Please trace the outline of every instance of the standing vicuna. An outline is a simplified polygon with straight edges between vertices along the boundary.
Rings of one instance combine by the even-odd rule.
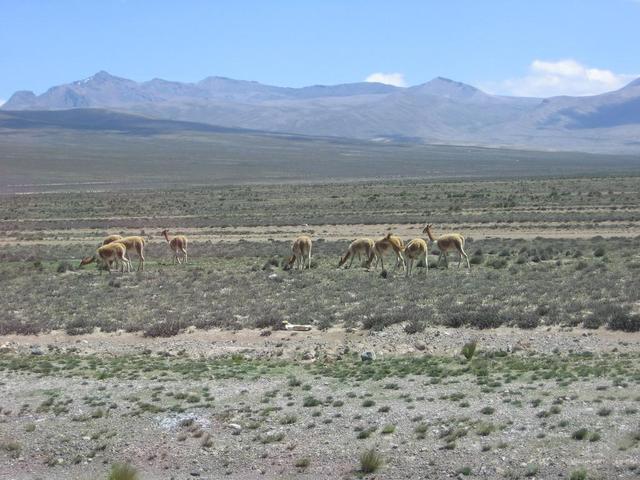
[[[376,241],[375,241],[373,250],[371,253],[367,262],[367,267],[368,269],[375,258],[376,262],[375,267],[377,266],[377,262],[380,261],[383,272],[384,270],[384,263],[383,259],[386,254],[393,252],[396,257],[396,263],[395,268],[397,268],[399,264],[402,264],[403,270],[406,269],[406,264],[402,253],[404,249],[404,243],[399,237],[392,234],[393,233],[389,233],[384,237]]]
[[[306,236],[300,236],[295,239],[292,245],[292,255],[288,260],[285,266],[285,269],[291,269],[295,263],[297,269],[302,270],[305,268],[305,259],[308,260],[307,268],[311,269],[311,257],[312,241],[310,237]]]
[[[338,264],[338,268],[345,264],[350,257],[351,260],[347,268],[350,268],[356,255],[358,256],[358,261],[361,262],[361,256],[364,256],[367,260],[373,251],[374,247],[374,241],[368,238],[360,238],[355,240],[350,244],[346,253],[340,259]]]
[[[425,265],[428,273],[428,245],[426,241],[420,238],[417,238],[410,241],[406,246],[404,250],[404,255],[407,263],[406,276],[410,276],[412,272],[414,263],[417,260],[424,258]]]
[[[123,272],[126,266],[127,272],[131,271],[131,262],[126,256],[126,248],[124,244],[113,242],[102,246],[97,249],[96,254],[90,257],[86,257],[81,260],[80,266],[82,266],[94,262],[100,262],[111,274],[111,266],[112,262],[116,262],[116,266],[120,265],[120,271]]]
[[[187,238],[182,235],[177,235],[170,239],[168,235],[168,231],[166,228],[162,233],[168,243],[170,248],[174,255],[173,259],[173,263],[177,262],[178,264],[182,263],[180,260],[179,255],[180,251],[182,253],[183,259],[186,265],[188,257],[187,250]]]
[[[144,270],[144,249],[145,241],[143,237],[139,236],[128,236],[130,237],[125,237],[114,240],[108,244],[116,243],[120,243],[124,245],[126,249],[127,254],[134,251],[136,252],[139,258],[138,271]],[[111,236],[106,238],[105,242],[111,237],[115,236]]]
[[[422,233],[426,233],[431,241],[436,245],[440,252],[436,266],[439,265],[441,258],[443,257],[448,268],[448,251],[456,249],[459,254],[459,258],[458,269],[464,256],[468,267],[470,270],[470,265],[468,257],[464,250],[465,239],[461,234],[455,233],[446,234],[441,236],[436,239],[431,232],[432,224],[427,224]]]
[[[113,234],[106,237],[103,241],[102,245],[106,245],[115,241],[119,240],[123,238],[121,235],[117,234]]]

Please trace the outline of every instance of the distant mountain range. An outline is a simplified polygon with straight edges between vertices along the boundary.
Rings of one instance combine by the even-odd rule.
[[[344,137],[370,141],[510,147],[544,150],[568,150],[617,153],[640,153],[640,78],[619,90],[599,95],[584,97],[527,98],[490,95],[472,86],[440,77],[418,86],[402,88],[376,83],[363,83],[297,88],[287,88],[219,77],[209,77],[197,83],[184,83],[155,79],[142,83],[114,76],[102,71],[84,80],[53,87],[38,96],[29,91],[18,91],[0,108],[5,111],[55,111],[77,109],[100,109],[164,120],[164,124],[154,123],[154,128],[205,130],[209,128],[244,129],[318,136]],[[108,117],[110,127],[118,127],[118,122],[132,122],[129,116],[106,115],[102,112],[95,117],[102,122]],[[24,116],[11,117],[11,122],[30,120]],[[90,123],[91,116],[85,113],[80,118]],[[6,129],[9,119],[5,118],[3,124]],[[47,117],[37,116],[39,122]],[[121,125],[116,130],[127,130]]]

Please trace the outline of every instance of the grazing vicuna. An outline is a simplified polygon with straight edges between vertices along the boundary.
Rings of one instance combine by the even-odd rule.
[[[406,275],[409,276],[411,275],[413,268],[414,262],[423,258],[428,272],[428,246],[426,241],[420,238],[417,238],[410,241],[406,246],[404,250],[404,254],[407,264]]]
[[[379,260],[381,264],[382,270],[384,270],[384,262],[383,260],[384,256],[390,253],[394,253],[396,257],[396,262],[395,269],[401,264],[405,270],[406,266],[402,252],[404,249],[404,243],[399,237],[392,234],[393,233],[388,233],[386,236],[374,242],[374,247],[372,253],[371,253],[367,262],[367,267],[368,269],[375,258],[376,263],[373,267],[377,266]]]
[[[453,233],[442,235],[435,239],[431,230],[433,225],[427,224],[422,233],[426,233],[431,241],[436,245],[440,252],[436,266],[439,265],[441,258],[443,257],[448,268],[448,260],[447,255],[450,250],[457,250],[459,254],[459,258],[458,269],[464,256],[468,267],[470,270],[470,265],[468,257],[464,250],[465,239],[461,234]]]
[[[305,260],[307,260],[307,268],[311,269],[311,257],[312,241],[310,237],[306,236],[300,236],[293,241],[292,248],[292,254],[287,261],[285,265],[285,269],[291,269],[295,264],[297,269],[302,270],[305,268]]]
[[[86,257],[81,260],[80,266],[96,262],[107,268],[110,274],[111,272],[111,264],[115,262],[116,266],[120,265],[120,271],[123,272],[126,266],[127,272],[131,271],[131,262],[126,256],[126,248],[124,244],[113,242],[97,248],[96,254],[90,257]]]
[[[374,245],[374,241],[368,238],[360,238],[355,240],[350,244],[346,253],[340,259],[338,264],[338,268],[345,264],[350,257],[351,260],[347,268],[350,268],[356,255],[357,255],[359,263],[363,255],[367,260],[373,251]]]
[[[144,249],[145,241],[143,237],[137,236],[129,236],[116,240],[111,243],[119,243],[125,246],[127,254],[134,251],[136,252],[139,258],[138,271],[144,270]]]
[[[106,245],[115,241],[119,240],[123,238],[122,236],[117,234],[113,234],[106,237],[103,241],[102,245]]]
[[[187,238],[182,235],[177,235],[170,239],[168,235],[168,230],[166,229],[162,231],[162,233],[168,243],[170,248],[174,255],[173,259],[173,263],[177,262],[178,264],[182,263],[179,257],[179,253],[181,252],[183,256],[184,263],[187,263],[188,254],[187,253]]]

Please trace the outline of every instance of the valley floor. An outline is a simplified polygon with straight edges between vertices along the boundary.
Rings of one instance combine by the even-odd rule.
[[[120,461],[133,465],[142,479],[231,478],[482,478],[486,479],[547,478],[585,479],[638,478],[640,469],[640,176],[426,183],[417,181],[319,185],[199,187],[160,191],[88,192],[4,196],[0,205],[0,463],[0,479],[101,479]],[[425,222],[435,223],[437,232],[464,232],[472,269],[436,268],[436,249],[409,279],[385,261],[386,271],[335,267],[352,238],[396,232],[406,240],[419,236]],[[143,235],[147,239],[145,272],[109,274],[77,265],[110,233]],[[302,232],[314,238],[312,266],[303,272],[281,270],[293,238]],[[161,229],[190,236],[188,265],[172,265]],[[282,331],[282,321],[311,325],[311,332]]]

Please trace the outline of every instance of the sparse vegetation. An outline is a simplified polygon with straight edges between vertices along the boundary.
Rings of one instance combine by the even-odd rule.
[[[63,475],[88,463],[105,475],[123,441],[148,446],[148,434],[162,429],[166,449],[156,448],[140,460],[154,472],[172,463],[166,452],[175,448],[209,468],[203,472],[194,464],[172,475],[210,475],[214,468],[228,476],[321,475],[333,461],[357,469],[358,453],[373,447],[374,469],[359,465],[362,476],[380,469],[382,454],[389,457],[388,476],[407,476],[404,466],[390,457],[409,451],[427,451],[421,458],[449,476],[485,475],[482,465],[510,464],[504,478],[566,477],[570,469],[549,449],[550,462],[539,466],[517,456],[524,450],[537,457],[541,445],[561,441],[564,455],[577,455],[586,448],[607,477],[614,475],[605,462],[635,453],[640,442],[636,432],[640,398],[636,393],[640,366],[636,343],[640,237],[597,238],[599,223],[632,230],[638,219],[638,179],[632,177],[429,183],[416,181],[314,186],[201,187],[168,192],[185,194],[180,206],[147,191],[128,191],[142,212],[137,216],[120,204],[122,192],[8,196],[0,204],[2,305],[11,305],[0,312],[0,334],[33,334],[59,329],[81,337],[53,342],[36,336],[16,343],[0,341],[0,420],[13,428],[0,435],[0,462],[37,456],[42,471]],[[364,224],[363,231],[394,229],[423,222],[425,204],[433,221],[491,233],[478,240],[467,235],[472,271],[442,268],[419,272],[408,281],[389,264],[387,279],[361,268],[337,271],[334,267],[349,241],[338,239],[342,224]],[[109,276],[94,269],[76,269],[78,253],[92,252],[103,234],[145,227],[149,242],[145,273]],[[304,272],[282,272],[279,268],[290,247],[288,233],[295,229],[314,236],[314,268]],[[155,230],[156,225],[191,229],[190,263],[173,269]],[[311,195],[303,216],[287,202],[292,192]],[[310,333],[280,330],[283,320],[314,326]],[[147,335],[140,349],[121,342]],[[371,361],[362,361],[361,352],[375,352]],[[242,457],[232,453],[242,444]]]
[[[111,469],[109,473],[108,480],[135,480],[139,479],[137,471],[134,467],[129,464],[125,463],[117,463],[112,465]]]
[[[379,453],[374,449],[370,449],[363,453],[360,457],[360,471],[365,474],[374,473],[380,469],[384,463],[384,461],[380,453]]]

